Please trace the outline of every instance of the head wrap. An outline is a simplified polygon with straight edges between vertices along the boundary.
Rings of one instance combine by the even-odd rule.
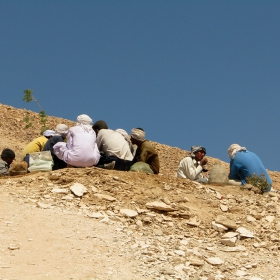
[[[4,148],[1,154],[1,157],[2,159],[7,158],[15,158],[15,154],[14,151],[10,150],[12,149],[5,148],[5,150]]]
[[[44,130],[43,136],[48,137],[53,136],[55,133],[55,131],[51,130],[46,130],[45,132]]]
[[[88,132],[92,130],[92,120],[88,115],[82,114],[77,117],[77,125],[82,127],[84,130],[84,131]]]
[[[241,145],[236,144],[232,144],[228,149],[228,155],[231,159],[235,159],[234,158],[237,152],[244,150],[248,150],[244,147],[239,146]]]
[[[145,139],[145,131],[142,130],[137,128],[133,128],[131,131],[131,132],[130,136],[136,140],[140,141],[144,141]]]
[[[106,122],[102,120],[98,120],[100,121],[95,122],[92,127],[94,130],[108,129],[108,126]]]
[[[125,130],[121,129],[116,129],[115,131],[121,134],[129,144],[131,143],[130,138],[128,134]]]
[[[203,151],[206,155],[206,149],[202,146],[193,146],[191,147],[191,151],[190,155],[191,157],[195,157],[195,153],[199,151]]]
[[[64,124],[58,124],[55,129],[55,134],[58,135],[59,135],[65,138],[68,133],[68,126]]]

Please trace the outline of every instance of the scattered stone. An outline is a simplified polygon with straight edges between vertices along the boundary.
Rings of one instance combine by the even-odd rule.
[[[92,218],[96,218],[96,219],[100,218],[104,218],[104,215],[100,212],[93,212],[95,213],[91,213],[87,215],[88,217]]]
[[[228,210],[228,206],[223,204],[220,204],[220,208],[223,212],[227,212]]]
[[[97,194],[92,194],[95,196],[99,198],[100,199],[106,200],[109,201],[114,201],[117,199],[109,195],[99,194],[100,193]]]
[[[221,224],[228,228],[235,229],[233,230],[237,229],[237,224],[233,221],[224,216],[220,215],[218,215],[215,220],[216,223]]]
[[[204,265],[204,261],[196,258],[190,258],[189,261],[191,265],[196,266],[203,266]]]
[[[20,249],[20,245],[18,244],[9,244],[8,249],[11,250],[15,250]]]
[[[245,228],[244,227],[240,227],[235,231],[238,232],[240,235],[240,237],[247,238],[254,238],[254,234]]]
[[[221,239],[221,243],[225,245],[230,247],[234,247],[237,239],[237,237],[233,237],[231,238],[225,238]]]
[[[53,193],[57,193],[66,194],[68,193],[68,190],[67,189],[53,188],[51,192]]]
[[[127,217],[133,218],[139,215],[138,214],[136,211],[129,209],[121,209],[120,212],[121,214]]]
[[[200,225],[200,221],[199,221],[197,216],[195,216],[191,218],[187,221],[185,222],[189,225],[194,226],[199,226]]]
[[[224,261],[217,257],[209,257],[211,258],[206,258],[206,260],[209,264],[214,265],[220,265],[224,263]]]
[[[97,188],[93,186],[91,188],[93,193],[98,193],[98,188]]]
[[[149,209],[164,211],[173,211],[176,210],[172,208],[172,207],[168,205],[163,202],[159,201],[153,201],[155,202],[146,203],[146,207]]]
[[[79,197],[83,196],[86,192],[87,194],[87,188],[83,185],[79,183],[77,183],[73,184],[70,188],[70,189],[74,194],[75,195]]]
[[[212,222],[212,226],[215,230],[219,232],[223,232],[228,230],[228,228],[221,224],[217,223],[216,224],[213,220]]]
[[[37,206],[43,209],[47,209],[51,208],[51,205],[50,204],[46,204],[39,202],[37,202]]]

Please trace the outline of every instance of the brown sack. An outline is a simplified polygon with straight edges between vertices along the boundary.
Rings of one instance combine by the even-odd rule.
[[[225,167],[221,165],[215,164],[212,168],[210,172],[209,179],[208,183],[211,184],[224,185],[228,184],[229,179],[228,178],[228,174]]]

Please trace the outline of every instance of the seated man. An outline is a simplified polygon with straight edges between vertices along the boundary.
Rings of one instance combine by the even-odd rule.
[[[52,156],[54,165],[53,164],[52,170],[55,170],[65,168],[67,165],[64,161],[60,159],[55,155],[53,147],[56,143],[60,142],[64,142],[65,139],[68,133],[68,126],[64,124],[58,124],[56,127],[54,135],[48,140],[44,146],[43,151],[50,151]]]
[[[3,175],[9,175],[9,168],[11,164],[14,161],[15,157],[15,152],[10,149],[7,148],[3,150],[1,154],[0,165],[0,176]]]
[[[97,166],[102,168],[113,169],[117,170],[128,171],[132,163],[133,156],[132,156],[128,142],[125,139],[120,133],[110,129],[108,129],[106,122],[100,120],[96,122],[93,126],[93,130],[95,131],[97,136],[96,140],[97,146],[100,152],[102,152],[100,159]]]
[[[22,158],[29,166],[29,154],[42,151],[46,142],[53,136],[55,132],[52,130],[46,130],[43,134],[43,136],[41,136],[35,139],[26,146],[23,151]]]
[[[158,174],[159,173],[159,169],[160,167],[158,154],[151,144],[146,140],[145,139],[145,131],[141,128],[135,128],[131,130],[131,135],[130,133],[132,145],[133,144],[137,145],[137,149],[135,155],[133,159],[133,163],[139,162],[143,162],[148,164],[154,173],[154,174]]]
[[[259,175],[264,174],[269,185],[268,190],[267,188],[266,192],[271,191],[272,181],[267,172],[263,164],[258,156],[252,152],[248,151],[245,147],[242,147],[237,144],[232,144],[228,150],[228,154],[230,158],[230,164],[229,183],[234,185],[239,184],[237,185],[242,185],[246,184],[246,178],[250,177],[254,174]]]
[[[177,173],[176,177],[181,178],[187,178],[193,181],[196,181],[202,183],[206,183],[208,182],[208,178],[204,178],[202,174],[202,171],[207,171],[204,167],[208,161],[205,157],[206,153],[206,149],[204,147],[200,146],[192,146],[190,155],[186,157],[180,162]]]

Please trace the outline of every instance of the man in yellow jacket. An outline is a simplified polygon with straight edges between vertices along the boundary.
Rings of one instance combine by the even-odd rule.
[[[55,132],[52,130],[46,130],[43,134],[43,136],[41,136],[35,139],[26,146],[23,151],[22,158],[28,165],[29,163],[29,154],[31,153],[38,152],[42,151],[46,142],[53,136]]]

